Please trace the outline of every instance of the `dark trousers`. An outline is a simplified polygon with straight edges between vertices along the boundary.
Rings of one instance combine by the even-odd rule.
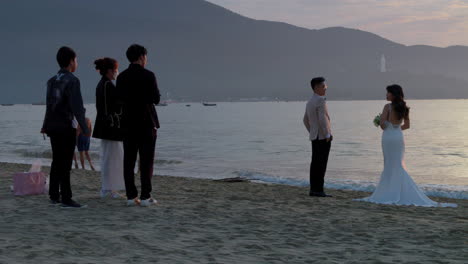
[[[155,145],[157,137],[157,131],[154,129],[143,128],[141,129],[134,129],[134,131],[126,135],[123,142],[124,148],[124,178],[126,190],[126,195],[128,200],[133,199],[138,197],[138,191],[135,185],[134,174],[135,165],[138,153],[140,157],[140,170],[141,192],[140,199],[147,199],[151,197],[152,185],[151,181],[153,173],[153,167],[155,152]]]
[[[331,141],[327,142],[326,140],[317,140],[312,140],[312,159],[310,167],[310,192],[323,192],[324,180],[325,175],[327,167],[328,159],[331,146]]]
[[[62,201],[67,201],[71,200],[72,196],[70,181],[70,173],[72,166],[74,152],[76,144],[76,129],[71,129],[58,133],[49,133],[52,149],[52,161],[50,174],[49,193],[50,199],[57,200],[61,197]]]

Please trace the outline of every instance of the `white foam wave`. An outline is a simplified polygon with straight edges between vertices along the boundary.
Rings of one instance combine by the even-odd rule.
[[[437,185],[423,184],[424,185],[419,185],[426,195],[436,197],[440,197],[458,199],[468,199],[468,186]],[[308,187],[309,185],[308,180],[301,180],[279,177],[251,171],[237,171],[233,173],[237,175],[237,176],[244,177],[248,179],[268,183],[289,185],[293,186]],[[373,192],[376,187],[376,183],[372,182],[352,181],[327,181],[324,188],[342,190],[348,190],[368,192]]]

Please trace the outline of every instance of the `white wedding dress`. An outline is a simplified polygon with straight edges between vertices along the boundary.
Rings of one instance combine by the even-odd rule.
[[[381,175],[379,183],[372,195],[362,199],[356,199],[359,201],[363,201],[382,204],[403,205],[409,205],[429,207],[456,207],[456,204],[440,203],[433,201],[427,197],[411,178],[407,172],[404,160],[405,145],[404,138],[400,125],[395,125],[386,120],[386,126],[382,135],[382,146],[384,158],[384,169]]]

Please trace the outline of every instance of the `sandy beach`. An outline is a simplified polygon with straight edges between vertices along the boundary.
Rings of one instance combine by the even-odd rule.
[[[72,185],[75,200],[89,207],[82,209],[65,209],[48,204],[48,195],[14,197],[10,190],[13,172],[28,171],[29,165],[0,163],[0,263],[273,263],[466,263],[468,256],[468,200],[432,198],[437,201],[457,203],[459,208],[429,208],[388,206],[352,201],[353,198],[367,197],[368,193],[350,191],[328,190],[333,198],[314,198],[307,196],[307,188],[243,182],[239,183],[229,183],[187,178],[160,176],[153,177],[154,193],[160,204],[151,208],[125,207],[125,199],[99,198],[100,177],[97,171],[72,170]]]

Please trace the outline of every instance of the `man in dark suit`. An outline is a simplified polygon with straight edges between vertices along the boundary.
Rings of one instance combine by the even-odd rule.
[[[123,118],[124,138],[123,142],[124,148],[124,176],[128,206],[138,205],[145,206],[153,205],[157,203],[155,199],[151,197],[152,185],[151,180],[153,173],[153,167],[157,130],[159,127],[159,122],[156,110],[154,105],[160,103],[160,94],[154,73],[144,68],[147,63],[147,50],[142,46],[133,43],[127,50],[126,55],[131,65],[118,76],[116,84],[117,90],[121,93],[123,104]],[[140,199],[138,199],[138,191],[134,182],[134,171],[138,153],[140,157],[140,168],[141,190]]]

